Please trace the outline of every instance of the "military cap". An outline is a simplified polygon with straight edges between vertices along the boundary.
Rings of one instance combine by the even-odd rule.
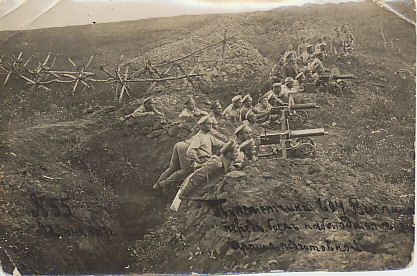
[[[309,44],[307,47],[307,49],[312,48],[313,48],[313,45]]]
[[[184,103],[185,105],[192,101],[194,101],[193,96],[190,95],[190,97],[189,95]]]
[[[275,87],[279,87],[283,84],[279,83],[275,83],[271,86],[274,88]]]
[[[198,125],[201,125],[207,122],[211,123],[212,122],[211,117],[207,115],[207,116],[202,117],[198,122]]]
[[[242,100],[242,104],[243,103],[249,100],[252,100],[251,96],[248,94],[244,96]]]
[[[220,149],[220,153],[223,154],[233,151],[233,150],[236,146],[236,142],[233,140],[231,140],[224,144],[222,148]]]
[[[221,105],[219,101],[215,101],[211,106],[211,108],[210,106],[211,110],[213,110],[218,107],[221,107]]]
[[[149,98],[145,98],[143,102],[143,104],[145,104],[149,102],[154,103],[154,99],[151,97],[147,97]]]
[[[253,138],[249,139],[244,142],[240,145],[240,149],[243,151],[247,149],[249,147],[253,147],[255,144],[253,139],[251,139]]]
[[[234,96],[232,99],[233,104],[234,103],[238,101],[242,102],[240,101],[242,101],[242,96],[240,95],[236,95],[238,96]]]
[[[290,83],[294,81],[292,77],[289,77],[285,78],[285,83]]]
[[[250,129],[248,125],[247,124],[243,124],[237,128],[234,133],[234,135],[238,135],[240,132],[245,130],[250,131]]]

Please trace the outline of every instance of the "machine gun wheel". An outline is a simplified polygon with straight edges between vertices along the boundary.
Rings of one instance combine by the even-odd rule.
[[[309,137],[301,137],[291,141],[291,147],[294,148],[295,148],[301,145],[301,144],[305,144],[305,143],[313,145],[315,148],[315,142]]]
[[[339,85],[339,84],[335,82],[331,84],[329,85],[331,85],[330,90],[331,93],[335,95],[337,95],[337,96],[342,94],[342,89]]]
[[[315,158],[316,156],[316,150],[314,145],[310,143],[302,143],[293,149],[293,153],[294,157],[299,158]]]
[[[348,94],[350,91],[349,86],[347,82],[342,80],[338,80],[337,83],[341,90],[342,94]]]

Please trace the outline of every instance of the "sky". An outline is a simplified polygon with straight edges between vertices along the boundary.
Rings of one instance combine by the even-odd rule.
[[[282,6],[296,5],[298,6],[307,3],[334,3],[347,2],[350,0],[168,0],[52,0],[0,0],[0,31],[5,30],[13,30],[34,29],[50,27],[58,27],[72,25],[92,24],[93,22],[100,23],[142,19],[146,18],[163,17],[190,14],[201,14],[238,12],[262,10],[268,10]],[[363,0],[352,0],[357,2]]]

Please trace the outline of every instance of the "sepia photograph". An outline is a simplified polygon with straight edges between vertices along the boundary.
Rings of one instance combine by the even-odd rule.
[[[416,37],[416,5],[414,0],[154,0],[0,0],[0,270],[5,275],[145,274],[239,274],[244,273],[389,271],[406,272],[414,263],[415,229]]]

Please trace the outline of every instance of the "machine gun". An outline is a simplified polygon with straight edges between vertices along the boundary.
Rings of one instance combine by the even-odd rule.
[[[320,76],[317,82],[318,87],[319,86],[324,86],[326,92],[330,92],[336,95],[348,94],[350,91],[349,85],[346,81],[346,80],[355,79],[356,77],[352,74],[329,74],[331,75]]]
[[[328,134],[328,132],[325,132],[324,128],[319,128],[317,129],[310,129],[290,131],[290,130],[283,131],[269,134],[260,135],[261,146],[270,146],[269,148],[265,148],[267,152],[260,152],[258,156],[260,158],[266,158],[275,156],[280,157],[287,158],[287,153],[295,157],[299,157],[303,158],[308,157],[314,157],[316,152],[315,147],[315,142],[309,137],[314,136],[322,136]]]
[[[302,104],[299,104],[287,105],[276,107],[272,107],[271,112],[271,123],[273,124],[277,122],[278,121],[273,119],[277,117],[273,115],[283,115],[280,113],[285,112],[286,123],[287,125],[285,129],[289,129],[289,122],[297,124],[303,123],[307,121],[309,116],[305,109],[310,109],[319,108],[319,106],[315,103],[306,103]],[[290,112],[293,111],[295,112]]]

